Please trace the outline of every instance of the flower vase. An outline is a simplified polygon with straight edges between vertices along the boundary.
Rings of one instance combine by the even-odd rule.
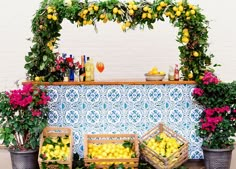
[[[70,81],[74,81],[74,70],[72,69],[70,69],[69,75],[69,79]]]

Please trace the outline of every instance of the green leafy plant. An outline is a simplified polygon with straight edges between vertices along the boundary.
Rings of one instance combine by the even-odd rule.
[[[217,149],[226,148],[233,146],[234,140],[232,137],[235,136],[236,130],[236,82],[226,83],[222,82],[211,72],[205,72],[204,76],[198,83],[196,87],[193,91],[193,97],[204,109],[201,115],[199,124],[197,127],[197,133],[203,140],[203,146],[209,148],[213,148]]]
[[[26,84],[28,85],[24,85],[22,89],[12,90],[9,92],[4,92],[0,93],[0,124],[2,125],[2,129],[0,131],[0,139],[2,139],[4,144],[8,147],[14,150],[23,150],[34,149],[39,146],[39,136],[43,129],[47,124],[47,114],[49,110],[47,106],[50,98],[46,95],[46,90],[30,84]]]
[[[177,40],[180,44],[179,49],[180,53],[179,56],[181,65],[180,69],[185,80],[196,80],[203,76],[205,70],[207,70],[211,64],[211,59],[215,56],[211,54],[207,54],[207,49],[209,45],[207,41],[208,37],[208,22],[198,6],[193,5],[187,2],[187,0],[183,0],[178,3],[170,0],[156,0],[152,2],[144,1],[119,2],[118,0],[111,0],[91,2],[85,1],[84,2],[71,0],[44,0],[35,15],[32,22],[32,31],[34,35],[32,39],[33,45],[29,53],[25,57],[26,64],[24,66],[31,80],[35,80],[35,77],[39,77],[43,76],[45,80],[50,82],[62,80],[60,72],[55,71],[55,62],[56,54],[54,49],[56,48],[60,37],[61,24],[64,19],[66,19],[80,27],[93,24],[97,32],[96,22],[101,22],[105,23],[109,21],[116,22],[121,24],[121,29],[124,31],[138,27],[143,29],[147,26],[149,29],[153,29],[153,24],[158,21],[168,19],[171,24],[179,29],[177,37]]]

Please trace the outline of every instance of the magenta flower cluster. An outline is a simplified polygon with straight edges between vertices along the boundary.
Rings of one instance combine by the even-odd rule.
[[[230,112],[230,107],[228,106],[223,106],[225,107],[208,108],[207,108],[204,110],[205,114],[205,118],[200,119],[201,124],[201,128],[204,130],[206,130],[210,132],[214,132],[218,124],[223,121],[222,113],[226,113]]]
[[[28,110],[32,112],[32,116],[36,116],[39,117],[42,113],[40,109],[42,106],[47,105],[50,99],[50,97],[46,95],[46,94],[44,91],[37,87],[32,85],[33,84],[26,84],[28,85],[24,85],[22,89],[12,90],[11,91],[6,93],[9,98],[10,105],[12,106],[12,109],[20,111],[28,111]]]
[[[201,88],[194,88],[193,93],[195,95],[202,96],[204,92]]]
[[[210,84],[218,84],[219,83],[219,79],[211,72],[205,72],[203,79],[202,78],[203,84],[207,85]]]

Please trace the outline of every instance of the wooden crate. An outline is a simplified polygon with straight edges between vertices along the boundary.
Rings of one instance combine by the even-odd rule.
[[[139,160],[139,151],[138,136],[135,134],[86,134],[84,137],[84,156],[85,166],[89,166],[94,163],[96,164],[95,167],[98,168],[110,168],[108,167],[112,164],[105,164],[108,163],[114,163],[116,167],[117,165],[118,167],[118,163],[123,163],[124,167],[127,168],[129,167],[134,168],[138,168]],[[135,152],[136,156],[135,158],[121,158],[117,159],[113,158],[113,159],[106,158],[100,159],[102,158],[89,158],[88,149],[88,145],[91,143],[98,145],[103,144],[109,144],[107,143],[116,144],[121,144],[125,142],[123,141],[129,141],[133,143],[133,151]]]
[[[42,168],[42,162],[46,163],[47,165],[47,169],[59,169],[58,165],[54,164],[51,164],[51,163],[64,164],[68,165],[69,168],[72,169],[73,153],[73,139],[72,130],[71,128],[63,127],[45,127],[41,135],[40,136],[40,146],[38,158],[38,162],[40,167],[40,169]],[[63,137],[65,136],[69,136],[70,142],[70,151],[68,159],[64,161],[62,160],[43,160],[40,156],[40,154],[44,140],[48,137]]]
[[[188,160],[188,141],[184,138],[176,133],[172,130],[163,124],[161,123],[158,124],[158,125],[153,128],[144,135],[142,136],[140,140],[141,146],[141,153],[142,157],[154,167],[157,169],[172,169],[178,167]],[[179,143],[183,144],[179,149],[170,156],[167,158],[163,157],[154,151],[145,144],[145,140],[146,141],[149,139],[154,137],[163,132],[168,136],[170,137],[174,137]]]

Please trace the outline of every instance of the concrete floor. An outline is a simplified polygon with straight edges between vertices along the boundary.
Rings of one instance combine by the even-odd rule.
[[[0,169],[12,169],[11,164],[10,153],[8,152],[9,151],[0,147]],[[231,168],[229,169],[236,169],[236,150],[234,150],[233,153],[233,155],[231,163]],[[199,167],[195,166],[191,166],[190,169],[199,169]],[[201,166],[200,168],[202,168]]]

